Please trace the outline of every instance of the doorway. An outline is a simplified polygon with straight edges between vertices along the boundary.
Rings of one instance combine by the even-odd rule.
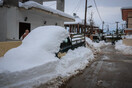
[[[19,22],[19,40],[24,33],[26,29],[27,30],[28,29],[30,33],[30,28],[31,24],[29,23],[27,23]]]

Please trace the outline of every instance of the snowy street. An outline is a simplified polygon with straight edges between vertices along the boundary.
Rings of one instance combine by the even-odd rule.
[[[61,88],[132,88],[132,74],[131,76],[132,70],[132,56],[130,55],[124,55],[120,53],[121,52],[115,50],[114,46],[110,45],[107,46],[102,48],[102,53],[98,55],[97,60],[90,65],[90,66],[85,69],[83,73],[76,76],[70,79],[70,80],[60,87]]]
[[[68,0],[0,0],[0,88],[132,88],[132,0]]]

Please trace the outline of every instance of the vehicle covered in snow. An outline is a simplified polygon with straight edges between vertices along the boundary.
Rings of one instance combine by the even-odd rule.
[[[55,55],[57,55],[57,57],[62,58],[60,57],[64,56],[69,49],[74,50],[76,48],[77,48],[81,46],[85,46],[85,35],[83,34],[70,34],[69,37],[68,37],[60,44],[60,48],[59,52]]]
[[[22,41],[22,44],[18,47],[10,50],[4,55],[5,56],[0,58],[0,88],[33,88],[40,85],[45,83],[52,79],[57,77],[61,75],[66,75],[70,73],[71,72],[75,73],[74,72],[77,68],[86,66],[86,65],[93,57],[92,51],[90,49],[83,47],[79,47],[80,46],[84,45],[84,38],[82,34],[81,35],[73,34],[69,35],[69,34],[63,27],[57,26],[42,26],[37,28],[36,28],[29,33]],[[61,52],[67,52],[67,55],[61,59],[58,59],[55,55],[58,51]],[[73,51],[68,49],[73,49],[77,47],[80,48],[76,49]],[[64,69],[69,69],[64,71]],[[81,54],[81,55],[78,54],[82,53]],[[85,58],[88,57],[90,58]]]

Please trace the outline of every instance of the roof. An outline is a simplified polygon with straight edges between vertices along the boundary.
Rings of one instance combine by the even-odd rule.
[[[127,19],[129,11],[130,12],[132,12],[132,7],[123,7],[122,9],[121,7],[122,14],[122,18],[125,22]]]
[[[65,25],[70,24],[79,24],[83,25],[84,24],[83,20],[78,17],[79,16],[74,16],[75,22],[64,22]]]
[[[79,17],[78,16],[74,16],[75,21],[73,22],[64,22],[64,25],[79,25],[77,24],[84,26],[84,20],[83,20]],[[86,26],[90,26],[91,25],[87,23]]]
[[[68,18],[72,20],[74,20],[74,17],[63,12],[58,10],[53,9],[49,7],[45,6],[33,1],[28,1],[24,3],[19,2],[19,7],[26,8],[24,9],[36,8],[46,11],[50,12],[54,14],[55,14]]]

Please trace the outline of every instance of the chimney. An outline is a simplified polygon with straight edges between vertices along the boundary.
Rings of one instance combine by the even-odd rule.
[[[4,1],[3,4],[9,6],[18,6],[18,4],[19,0],[2,0]]]
[[[57,0],[57,9],[64,12],[64,10],[65,0]]]

